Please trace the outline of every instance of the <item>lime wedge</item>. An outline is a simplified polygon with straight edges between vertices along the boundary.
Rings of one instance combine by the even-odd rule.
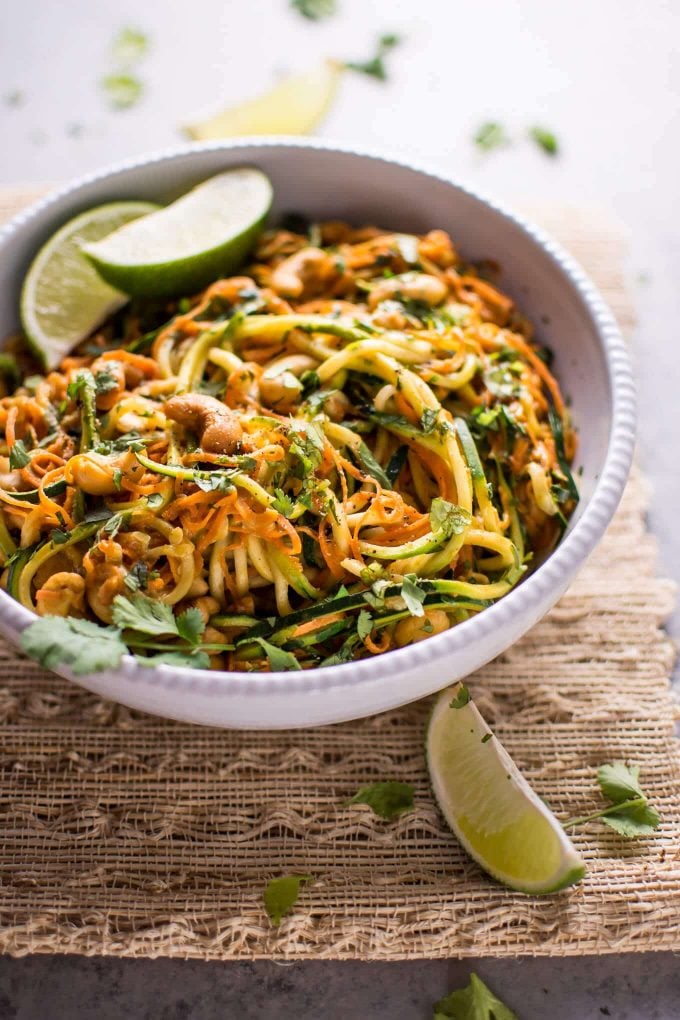
[[[119,201],[96,207],[81,214],[64,225],[41,248],[28,270],[21,293],[20,308],[23,329],[32,348],[47,369],[55,368],[64,356],[95,329],[111,314],[127,302],[128,297],[104,282],[81,252],[81,244],[101,239],[124,224],[158,209],[154,204],[136,201]]]
[[[242,167],[228,170],[207,180],[170,205],[148,216],[122,227],[102,240],[83,245],[82,249],[104,279],[113,286],[134,296],[160,297],[194,292],[221,276],[228,275],[240,266],[251,250],[262,227],[272,201],[272,187],[268,178],[256,168]]]
[[[506,886],[530,894],[548,894],[578,882],[585,873],[585,866],[558,821],[528,784],[508,754],[488,727],[463,685],[459,684],[442,692],[433,708],[426,739],[426,752],[433,792],[447,823],[468,852],[484,870]]]
[[[227,109],[203,121],[186,125],[184,130],[193,140],[214,140],[234,136],[279,134],[302,135],[310,133],[323,118],[330,106],[338,87],[343,65],[333,61],[328,61],[308,72],[287,76],[269,92]]]

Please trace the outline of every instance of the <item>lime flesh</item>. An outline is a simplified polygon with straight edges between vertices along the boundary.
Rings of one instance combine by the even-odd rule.
[[[321,65],[308,72],[288,76],[267,93],[227,109],[203,121],[186,125],[185,131],[193,140],[214,140],[233,136],[280,134],[304,135],[312,131],[326,114],[336,93],[343,65],[332,61],[327,61]]]
[[[128,297],[102,280],[88,260],[82,255],[81,246],[85,243],[99,240],[121,226],[158,209],[158,205],[136,201],[121,201],[110,203],[88,210],[68,222],[44,244],[30,266],[22,288],[20,308],[23,329],[32,348],[47,370],[56,367],[63,358],[110,315],[127,302]]]
[[[82,246],[83,250],[103,278],[114,287],[134,296],[160,297],[193,293],[219,277],[229,275],[241,265],[252,249],[271,205],[272,189],[269,179],[260,171],[251,167],[229,169],[205,181],[170,205],[137,222],[126,225],[100,241]]]
[[[557,891],[579,881],[586,872],[583,862],[557,820],[525,780],[508,754],[486,724],[472,700],[459,708],[452,707],[452,700],[459,691],[458,687],[445,690],[438,698],[429,722],[426,743],[427,758],[433,792],[446,821],[467,851],[485,871],[509,888],[532,894],[544,894]]]

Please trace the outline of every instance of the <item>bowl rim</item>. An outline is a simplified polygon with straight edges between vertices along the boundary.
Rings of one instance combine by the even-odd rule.
[[[30,221],[84,188],[120,174],[203,153],[232,153],[244,148],[266,150],[284,148],[343,154],[403,168],[445,185],[483,205],[526,235],[552,262],[579,296],[589,315],[604,358],[612,404],[609,438],[604,462],[588,505],[580,518],[542,565],[516,588],[475,617],[424,641],[379,655],[380,681],[425,667],[487,637],[520,616],[527,620],[523,633],[533,625],[550,589],[560,594],[602,536],[619,503],[629,474],[635,441],[636,408],[633,375],[629,352],[615,319],[595,285],[571,255],[539,227],[473,187],[457,180],[437,165],[427,165],[359,144],[276,135],[272,136],[245,136],[217,142],[188,143],[126,159],[79,177],[54,190],[16,215],[0,230],[0,248]],[[97,675],[122,675],[126,680],[167,689],[200,690],[200,694],[254,695],[321,692],[340,687],[351,688],[376,678],[376,658],[296,671],[263,673],[191,670],[165,665],[152,667],[142,666],[128,654],[116,668]],[[0,631],[13,640],[36,616],[0,589]],[[80,682],[69,669],[60,667],[56,672]]]

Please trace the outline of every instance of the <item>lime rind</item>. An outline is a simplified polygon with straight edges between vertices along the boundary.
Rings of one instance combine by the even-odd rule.
[[[105,204],[83,212],[65,224],[45,242],[31,264],[24,280],[20,298],[20,311],[22,327],[31,348],[47,369],[54,368],[69,351],[89,335],[109,316],[128,301],[128,296],[102,280],[80,250],[82,244],[100,239],[124,224],[158,209],[156,204],[137,201],[120,201]]]
[[[426,749],[433,793],[445,820],[465,849],[488,874],[509,888],[531,895],[543,895],[557,892],[581,880],[585,873],[585,865],[558,821],[533,790],[487,725],[472,700],[460,708],[450,707],[456,688],[443,691],[434,706],[428,727]]]
[[[273,195],[271,181],[260,171],[250,166],[230,169],[207,180],[170,205],[139,222],[126,225],[103,240],[83,247],[83,252],[96,268],[101,277],[114,287],[132,296],[165,297],[194,293],[221,276],[230,275],[242,265],[252,250],[271,206]]]

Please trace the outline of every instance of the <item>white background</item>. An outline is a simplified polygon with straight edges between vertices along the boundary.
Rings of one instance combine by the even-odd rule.
[[[680,573],[678,450],[680,435],[680,378],[677,349],[680,339],[680,233],[677,220],[680,173],[680,0],[477,0],[338,0],[341,14],[321,24],[308,23],[288,7],[287,0],[117,0],[5,0],[0,39],[0,185],[61,181],[116,160],[180,142],[179,124],[267,89],[283,71],[306,70],[325,57],[364,59],[371,54],[373,38],[384,32],[398,32],[405,42],[387,58],[391,79],[385,84],[347,73],[320,136],[368,144],[436,165],[507,202],[540,200],[605,206],[629,227],[631,239],[629,274],[641,318],[635,346],[640,392],[642,461],[657,490],[650,520],[661,540],[665,571]],[[671,959],[658,957],[649,967],[608,957],[596,968],[584,961],[479,964],[524,1017],[572,1020],[600,1016],[603,1004],[620,1020],[678,1016],[671,988],[678,969]],[[282,1015],[311,1016],[301,1003],[325,1000],[324,1017],[428,1018],[427,1004],[467,974],[466,966],[428,964],[383,968],[346,971],[348,1000],[333,1007],[323,988],[338,985],[338,971],[300,970],[285,995],[275,980],[263,1002]],[[143,101],[131,111],[110,112],[98,82],[115,68],[109,49],[116,32],[127,24],[148,32],[152,49],[137,71],[146,84]],[[94,980],[87,960],[68,972],[66,962],[25,961],[26,981],[14,981],[25,1020],[44,1016],[40,997],[26,991],[49,967],[63,1007],[76,1019],[81,989]],[[181,970],[182,964],[151,965],[145,970],[149,1004],[158,996],[170,1004],[191,990],[183,984],[191,972],[192,1011],[163,1016],[211,1017],[207,988],[215,989],[215,970]],[[484,156],[470,142],[476,128],[487,118],[501,121],[516,140],[512,147]],[[230,966],[223,975],[250,1002],[271,971]],[[552,161],[525,138],[526,127],[542,123],[557,133],[562,153]],[[109,1002],[114,963],[99,968],[98,990]],[[115,965],[116,980],[130,981],[144,1002],[144,989],[121,961]],[[18,89],[24,101],[15,107],[2,100]],[[87,1015],[118,1016],[102,1007]]]

